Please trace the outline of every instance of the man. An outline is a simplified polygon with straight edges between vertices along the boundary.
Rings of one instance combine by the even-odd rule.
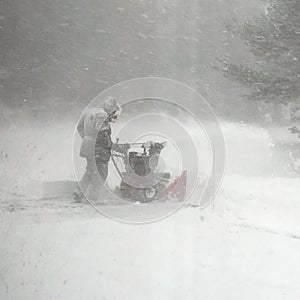
[[[90,199],[97,200],[100,194],[100,190],[107,178],[108,172],[108,164],[111,154],[111,149],[114,148],[118,151],[122,151],[122,149],[111,141],[111,130],[110,123],[114,123],[117,119],[121,112],[121,107],[113,97],[107,97],[104,102],[103,107],[96,107],[89,110],[84,113],[78,124],[77,129],[82,139],[80,151],[80,156],[85,158],[87,162],[86,170],[78,186],[74,192],[73,195],[76,202],[81,202],[89,189],[90,195]]]

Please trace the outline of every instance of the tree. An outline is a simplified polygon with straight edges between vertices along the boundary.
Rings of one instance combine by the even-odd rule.
[[[250,66],[233,64],[229,60],[221,59],[221,66],[218,67],[226,76],[239,82],[243,85],[251,90],[248,96],[249,99],[271,102],[278,102],[286,104],[291,104],[291,116],[294,121],[300,123],[300,51],[300,0],[270,0],[266,7],[264,14],[252,21],[248,21],[242,25],[237,25],[231,26],[231,30],[237,32],[253,54],[256,59],[256,63]],[[298,126],[291,128],[291,132],[298,134],[300,138],[300,129]]]

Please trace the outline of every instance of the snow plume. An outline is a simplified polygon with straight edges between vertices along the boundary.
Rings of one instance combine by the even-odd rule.
[[[270,175],[272,172],[272,167],[270,160],[272,148],[271,147],[270,138],[266,129],[251,125],[236,123],[223,123],[222,125],[226,146],[227,172],[235,174],[254,176]]]
[[[271,128],[264,128],[258,125],[254,125],[235,123],[223,123],[222,126],[226,144],[227,169],[227,173],[245,176],[262,177],[276,177],[295,176],[291,167],[291,159],[289,155],[289,147],[291,146],[289,138],[289,134],[286,128],[273,127]],[[284,131],[285,135],[281,135]]]

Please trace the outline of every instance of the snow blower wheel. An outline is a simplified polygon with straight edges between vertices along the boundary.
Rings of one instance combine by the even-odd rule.
[[[147,202],[151,201],[156,197],[157,193],[156,189],[154,187],[150,187],[150,188],[145,189],[144,196],[145,194],[145,200],[146,198]]]

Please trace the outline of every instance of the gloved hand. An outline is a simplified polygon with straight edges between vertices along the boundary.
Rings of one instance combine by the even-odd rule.
[[[124,151],[128,151],[130,148],[131,147],[129,143],[124,144],[122,145],[124,150]]]
[[[124,144],[120,144],[114,143],[113,146],[113,150],[121,153],[126,153],[130,148],[131,147],[129,143]]]

